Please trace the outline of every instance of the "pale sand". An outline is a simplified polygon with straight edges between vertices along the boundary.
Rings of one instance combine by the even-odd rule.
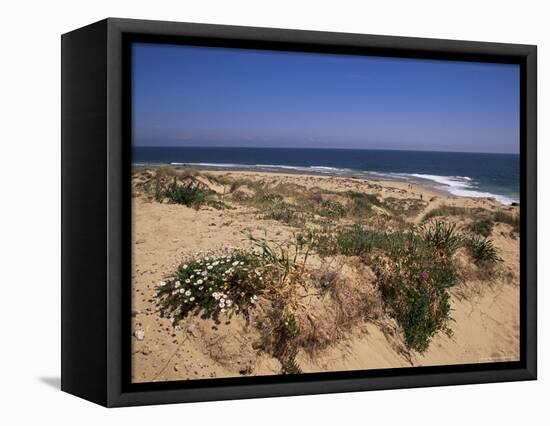
[[[172,273],[180,262],[199,251],[216,250],[226,246],[245,247],[241,230],[266,231],[271,238],[282,241],[289,239],[296,230],[280,222],[259,219],[254,210],[231,203],[236,209],[219,211],[207,208],[197,210],[176,204],[162,204],[135,197],[133,201],[133,289],[132,294],[133,330],[144,330],[143,341],[132,336],[132,380],[142,382],[240,376],[244,374],[258,375],[279,374],[281,366],[278,360],[253,348],[259,336],[254,327],[235,316],[230,323],[215,325],[212,321],[191,317],[175,329],[168,319],[161,318],[149,301],[154,295],[157,284]],[[508,225],[496,223],[491,237],[504,261],[501,265],[510,278],[490,281],[477,280],[474,273],[466,282],[451,289],[452,321],[450,326],[454,334],[450,337],[440,333],[435,337],[427,351],[421,355],[406,349],[398,325],[387,317],[360,325],[333,346],[320,352],[313,359],[300,352],[297,359],[303,372],[352,370],[519,360],[519,239],[510,238]],[[402,182],[366,181],[350,178],[255,172],[206,171],[212,175],[226,175],[297,183],[307,187],[318,187],[335,191],[355,190],[379,194],[383,197],[419,198],[421,193],[428,206],[416,217],[412,217],[410,222],[419,222],[425,213],[442,204],[464,207],[482,207],[489,210],[515,211],[515,207],[504,206],[490,199],[452,197],[430,189]],[[212,188],[221,193],[224,188]],[[370,183],[381,187],[368,187]],[[473,267],[465,263],[464,269]]]

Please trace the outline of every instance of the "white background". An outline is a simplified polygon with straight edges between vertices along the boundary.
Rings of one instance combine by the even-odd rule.
[[[151,0],[147,1],[5,1],[1,3],[0,98],[1,112],[0,249],[1,287],[0,334],[0,422],[6,425],[36,422],[92,425],[123,424],[298,424],[424,424],[428,425],[509,424],[541,424],[549,421],[548,320],[550,315],[547,260],[548,222],[539,220],[539,381],[532,382],[253,400],[107,410],[57,390],[60,369],[60,34],[109,16],[242,25],[535,44],[539,45],[539,218],[549,215],[550,162],[548,141],[549,96],[546,77],[550,75],[548,15],[543,1],[427,1],[415,0],[370,2],[274,0],[178,1]]]

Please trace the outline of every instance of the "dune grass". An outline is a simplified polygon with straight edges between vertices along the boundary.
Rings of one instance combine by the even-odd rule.
[[[494,224],[493,217],[485,216],[480,218],[476,219],[470,224],[469,228],[472,233],[479,235],[483,237],[489,237],[492,232]]]
[[[519,214],[512,214],[500,211],[496,211],[493,216],[493,221],[503,223],[510,225],[514,233],[519,233],[520,229],[520,219]]]

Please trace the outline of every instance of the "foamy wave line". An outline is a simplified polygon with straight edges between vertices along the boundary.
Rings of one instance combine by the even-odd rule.
[[[181,162],[171,162],[170,165],[177,166],[198,166],[218,168],[253,168],[257,166],[251,165],[231,163],[211,163],[191,162],[187,163]]]
[[[510,204],[519,200],[503,195],[480,191],[477,188],[473,179],[467,176],[447,176],[413,173],[409,174],[401,173],[395,173],[395,174],[406,178],[411,177],[415,179],[420,179],[435,182],[438,189],[442,189],[451,194],[457,196],[479,198],[493,198],[503,204]]]
[[[324,166],[295,166],[271,164],[248,164],[226,163],[215,163],[193,162],[186,163],[178,162],[172,162],[171,165],[178,166],[197,166],[217,168],[244,168],[274,170],[285,170],[306,171],[321,172],[319,173],[341,174],[357,172],[351,169],[339,168]]]
[[[171,165],[180,166],[196,166],[218,168],[273,170],[288,170],[343,175],[358,175],[364,177],[375,176],[383,179],[394,180],[416,181],[420,180],[434,182],[436,188],[444,191],[456,196],[479,198],[493,198],[503,204],[510,204],[519,200],[503,195],[480,191],[477,188],[473,179],[467,176],[449,176],[414,173],[381,172],[371,171],[363,171],[345,168],[340,168],[325,166],[297,166],[270,164],[248,164],[226,163],[212,163],[196,162],[188,163],[172,162]]]

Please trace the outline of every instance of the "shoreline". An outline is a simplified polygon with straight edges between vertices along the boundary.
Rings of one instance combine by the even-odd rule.
[[[271,165],[247,165],[203,163],[178,163],[169,164],[159,163],[132,163],[132,170],[168,167],[178,170],[189,170],[219,173],[229,172],[244,173],[254,173],[274,175],[302,176],[344,178],[384,184],[398,185],[401,190],[405,187],[416,188],[417,192],[422,193],[426,191],[435,196],[442,196],[459,199],[492,200],[503,206],[519,206],[519,199],[508,195],[488,193],[472,189],[463,189],[464,184],[458,182],[456,187],[449,185],[445,186],[445,181],[452,182],[456,177],[451,176],[427,175],[420,173],[403,173],[365,172],[321,166],[302,167]],[[470,178],[461,177],[466,181]],[[460,193],[452,193],[453,190]],[[342,171],[337,174],[336,170]]]

